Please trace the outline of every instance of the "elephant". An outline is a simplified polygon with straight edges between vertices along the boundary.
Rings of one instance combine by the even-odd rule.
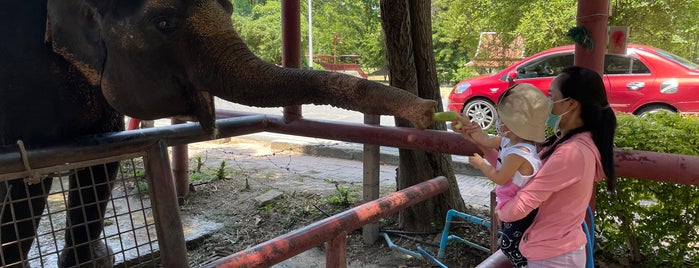
[[[231,20],[232,6],[229,0],[9,0],[0,8],[0,34],[4,40],[0,44],[0,151],[17,150],[16,142],[21,141],[29,149],[67,141],[80,136],[124,130],[124,115],[147,120],[176,116],[192,117],[209,133],[216,134],[214,97],[250,106],[275,107],[308,104],[325,104],[371,114],[392,115],[409,120],[416,128],[422,129],[432,124],[431,115],[435,113],[436,101],[420,98],[406,91],[344,74],[279,67],[263,61],[253,54],[238,35]],[[103,166],[84,169],[71,176],[64,246],[59,255],[58,267],[110,267],[114,264],[111,250],[99,238],[103,227],[104,209],[109,198],[118,163],[111,163]],[[0,183],[0,197],[3,201],[0,228],[1,247],[0,264],[4,267],[28,267],[27,258],[52,180],[48,177],[33,185],[19,178]],[[94,189],[82,189],[86,185],[95,185]]]

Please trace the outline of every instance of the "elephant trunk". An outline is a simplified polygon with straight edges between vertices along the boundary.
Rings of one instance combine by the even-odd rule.
[[[202,47],[207,49],[198,53],[204,64],[194,69],[195,84],[198,90],[208,92],[225,100],[250,106],[267,107],[275,107],[306,104],[329,105],[370,114],[391,115],[410,120],[416,128],[425,128],[432,123],[431,118],[436,105],[435,101],[422,99],[404,90],[340,73],[283,68],[265,62],[254,55],[231,28],[226,34],[213,36]]]

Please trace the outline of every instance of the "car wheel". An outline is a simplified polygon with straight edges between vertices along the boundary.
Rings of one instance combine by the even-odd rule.
[[[671,112],[673,113],[677,111],[673,108],[666,105],[656,104],[652,104],[654,105],[650,105],[643,107],[635,112],[636,115],[643,116],[654,113],[663,112]]]
[[[464,106],[463,110],[463,114],[467,115],[471,121],[475,122],[480,125],[483,130],[487,129],[494,125],[496,114],[495,106],[489,100],[481,98],[477,98],[469,101]]]

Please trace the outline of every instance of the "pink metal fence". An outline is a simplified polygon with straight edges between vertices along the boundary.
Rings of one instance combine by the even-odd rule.
[[[280,262],[325,242],[329,243],[326,256],[327,267],[346,267],[345,242],[347,233],[367,224],[372,223],[408,207],[428,199],[447,190],[449,186],[446,177],[437,177],[394,193],[387,196],[358,206],[339,214],[324,219],[307,226],[232,255],[222,259],[207,267],[267,267]]]

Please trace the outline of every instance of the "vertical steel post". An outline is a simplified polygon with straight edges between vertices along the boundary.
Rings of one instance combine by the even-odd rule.
[[[152,146],[144,157],[144,161],[148,184],[148,189],[150,197],[152,201],[152,208],[155,220],[155,224],[162,263],[166,267],[189,267],[188,262],[183,229],[178,206],[174,182],[170,166],[166,144],[161,140]]]
[[[326,268],[347,268],[346,247],[346,242],[347,232],[343,231],[335,237],[327,242],[326,257]]]
[[[380,192],[380,146],[378,145],[365,143],[363,146],[363,199],[365,203],[379,198]],[[362,227],[363,240],[365,244],[373,244],[379,239],[379,223],[372,223]],[[364,124],[376,125],[380,124],[380,115],[372,115],[364,114]]]
[[[172,162],[173,172],[178,201],[179,204],[183,204],[184,200],[188,197],[189,188],[188,173],[188,144],[183,144],[179,145],[172,146]],[[186,121],[178,119],[174,117],[170,119],[172,125],[186,123]]]
[[[289,68],[300,68],[301,59],[300,46],[300,0],[282,0],[281,4],[282,20],[282,66]],[[285,122],[289,122],[298,119],[302,117],[302,113],[300,104],[295,106],[287,106],[283,108],[284,120]]]

